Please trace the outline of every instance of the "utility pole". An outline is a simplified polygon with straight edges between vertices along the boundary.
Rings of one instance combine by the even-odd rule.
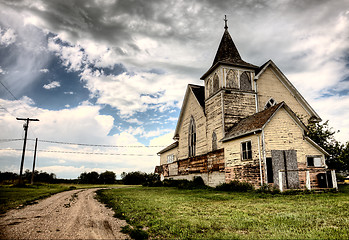
[[[34,153],[33,166],[32,172],[31,183],[32,184],[34,183],[34,179],[35,165],[36,158],[37,146],[38,138],[36,138],[35,147]]]
[[[22,118],[15,118],[18,120],[24,120],[25,122],[23,126],[25,133],[23,148],[22,155],[20,170],[19,183],[19,184],[23,184],[23,180],[22,177],[24,161],[26,145],[27,138],[27,134],[30,120],[31,121],[39,121],[39,119]]]

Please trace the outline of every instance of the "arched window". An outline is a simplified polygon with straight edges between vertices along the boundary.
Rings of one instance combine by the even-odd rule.
[[[213,92],[214,94],[217,90],[218,92],[219,86],[219,78],[217,73],[216,72],[213,78]]]
[[[230,88],[239,88],[238,85],[238,75],[237,71],[230,69],[227,73],[226,81],[227,86],[225,87]]]
[[[249,76],[249,72],[244,71],[240,76],[240,89],[242,90],[249,91],[247,90],[252,90],[252,88],[251,81]]]
[[[277,102],[272,98],[271,97],[265,105],[265,108],[263,109],[266,109],[273,106],[277,104]]]
[[[188,135],[189,144],[188,142],[189,157],[194,157],[196,153],[196,128],[195,121],[193,117],[192,116],[190,121],[189,128],[189,137]]]
[[[217,150],[217,137],[215,132],[213,132],[212,135],[212,151]]]
[[[207,90],[208,96],[211,96],[213,91],[212,82],[212,77],[210,77],[209,79],[208,77],[207,84]]]

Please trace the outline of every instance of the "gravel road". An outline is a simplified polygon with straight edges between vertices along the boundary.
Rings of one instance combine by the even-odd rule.
[[[6,239],[128,239],[129,236],[119,232],[123,226],[127,225],[125,221],[114,218],[112,210],[105,207],[94,198],[96,189],[85,189],[83,190],[76,190],[58,193],[46,199],[40,201],[36,204],[28,206],[22,209],[17,209],[11,210],[0,217],[0,239]]]

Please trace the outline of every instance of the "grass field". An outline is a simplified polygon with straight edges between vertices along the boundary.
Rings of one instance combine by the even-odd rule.
[[[251,192],[241,193],[235,193],[219,192],[211,190],[181,190],[174,188],[159,188],[139,187],[120,189],[102,190],[98,192],[100,199],[114,209],[116,217],[123,218],[135,227],[146,229],[151,238],[171,238],[190,239],[194,238],[209,239],[271,239],[349,239],[349,186],[342,186],[341,192],[337,193],[302,194],[295,195],[267,194]]]
[[[125,185],[102,185],[80,184],[38,184],[36,185],[28,185],[25,187],[20,187],[8,186],[4,185],[0,186],[0,214],[6,212],[7,210],[35,203],[35,201],[44,198],[51,196],[53,194],[64,191],[72,189],[92,188],[107,187],[121,187]]]
[[[44,198],[56,193],[64,191],[69,190],[69,186],[63,186],[55,184],[41,184],[39,185],[28,185],[27,187],[23,187],[1,186],[0,189],[0,213],[3,213],[10,209],[26,205],[33,204],[36,200]]]

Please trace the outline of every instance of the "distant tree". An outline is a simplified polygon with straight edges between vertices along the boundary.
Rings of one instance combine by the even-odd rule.
[[[103,184],[114,184],[116,180],[116,174],[114,172],[110,171],[106,171],[102,173],[101,173],[99,177],[99,182]]]
[[[338,172],[342,172],[348,174],[349,172],[349,141],[345,144],[341,144],[334,138],[334,134],[340,131],[335,131],[329,126],[328,121],[321,123],[312,123],[307,126],[309,131],[307,134],[311,139],[330,154],[330,158],[326,162],[329,168],[335,169]]]
[[[1,183],[5,181],[9,181],[12,182],[18,179],[18,174],[11,172],[1,172],[0,170],[0,181]]]
[[[97,172],[93,171],[88,173],[85,172],[80,174],[80,176],[78,178],[78,182],[84,184],[98,184],[99,182],[99,174]]]
[[[146,182],[147,178],[147,174],[143,172],[137,171],[136,172],[132,172],[128,173],[123,172],[121,175],[122,181],[125,185],[140,185]]]

